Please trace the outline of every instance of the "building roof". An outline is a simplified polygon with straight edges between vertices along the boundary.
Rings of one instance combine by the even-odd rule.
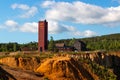
[[[58,47],[65,47],[65,43],[56,43],[55,46]]]

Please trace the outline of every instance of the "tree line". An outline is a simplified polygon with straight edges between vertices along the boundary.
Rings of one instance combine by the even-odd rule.
[[[110,50],[115,51],[113,50],[117,51],[115,50],[120,50],[120,33],[116,34],[115,34],[100,36],[90,38],[86,38],[82,39],[87,45],[87,48],[90,50],[107,50],[112,51]]]
[[[48,40],[49,45],[48,43],[48,50],[51,50],[49,51],[53,50],[53,47],[54,49],[56,43],[65,43],[67,47],[68,46],[72,46],[75,40],[79,40],[83,41],[86,45],[86,47],[87,49],[92,51],[93,50],[113,50],[111,51],[116,50],[114,51],[120,50],[120,33],[116,34],[115,34],[100,36],[92,37],[88,38],[76,39],[75,38],[71,39],[67,39],[57,40],[55,42],[52,36],[49,42]],[[0,43],[0,52],[9,52],[16,51],[20,51],[24,48],[28,48],[32,50],[37,50],[38,48],[38,43],[36,42],[31,42],[23,44],[19,44],[15,42],[10,42],[8,43]]]
[[[12,51],[16,52],[14,51],[20,51],[24,48],[27,48],[33,50],[37,50],[37,44],[39,43],[35,42],[31,42],[24,44],[19,44],[15,42],[10,42],[8,43],[0,43],[0,52],[14,52]]]

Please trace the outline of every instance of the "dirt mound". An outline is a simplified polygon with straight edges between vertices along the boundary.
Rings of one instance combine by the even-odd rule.
[[[33,70],[37,68],[40,63],[40,59],[33,57],[22,58],[22,57],[17,58],[13,57],[4,57],[6,58],[1,58],[0,61],[0,63],[7,65],[14,68],[20,68],[26,70]]]
[[[87,68],[86,70],[84,66],[86,65],[79,64],[78,61],[73,59],[74,58],[64,57],[53,57],[55,58],[45,60],[36,71],[37,72],[43,73],[43,74],[51,80],[95,80],[92,74],[91,76],[91,72],[90,74],[88,70],[87,72]]]

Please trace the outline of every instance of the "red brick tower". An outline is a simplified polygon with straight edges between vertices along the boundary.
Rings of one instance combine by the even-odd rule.
[[[38,50],[39,52],[43,52],[47,50],[48,44],[48,23],[45,19],[44,21],[39,21],[38,24]]]

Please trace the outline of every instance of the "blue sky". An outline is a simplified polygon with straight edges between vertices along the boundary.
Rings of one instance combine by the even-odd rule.
[[[38,39],[37,31],[38,27],[38,21],[46,19],[48,21],[49,33],[48,39],[51,36],[53,36],[54,40],[62,39],[75,38],[82,38],[94,36],[99,36],[103,35],[116,33],[120,33],[120,0],[5,0],[1,2],[0,3],[0,8],[1,12],[0,19],[0,38],[1,36],[0,43],[16,42],[21,43],[27,43],[33,41],[37,41]]]

